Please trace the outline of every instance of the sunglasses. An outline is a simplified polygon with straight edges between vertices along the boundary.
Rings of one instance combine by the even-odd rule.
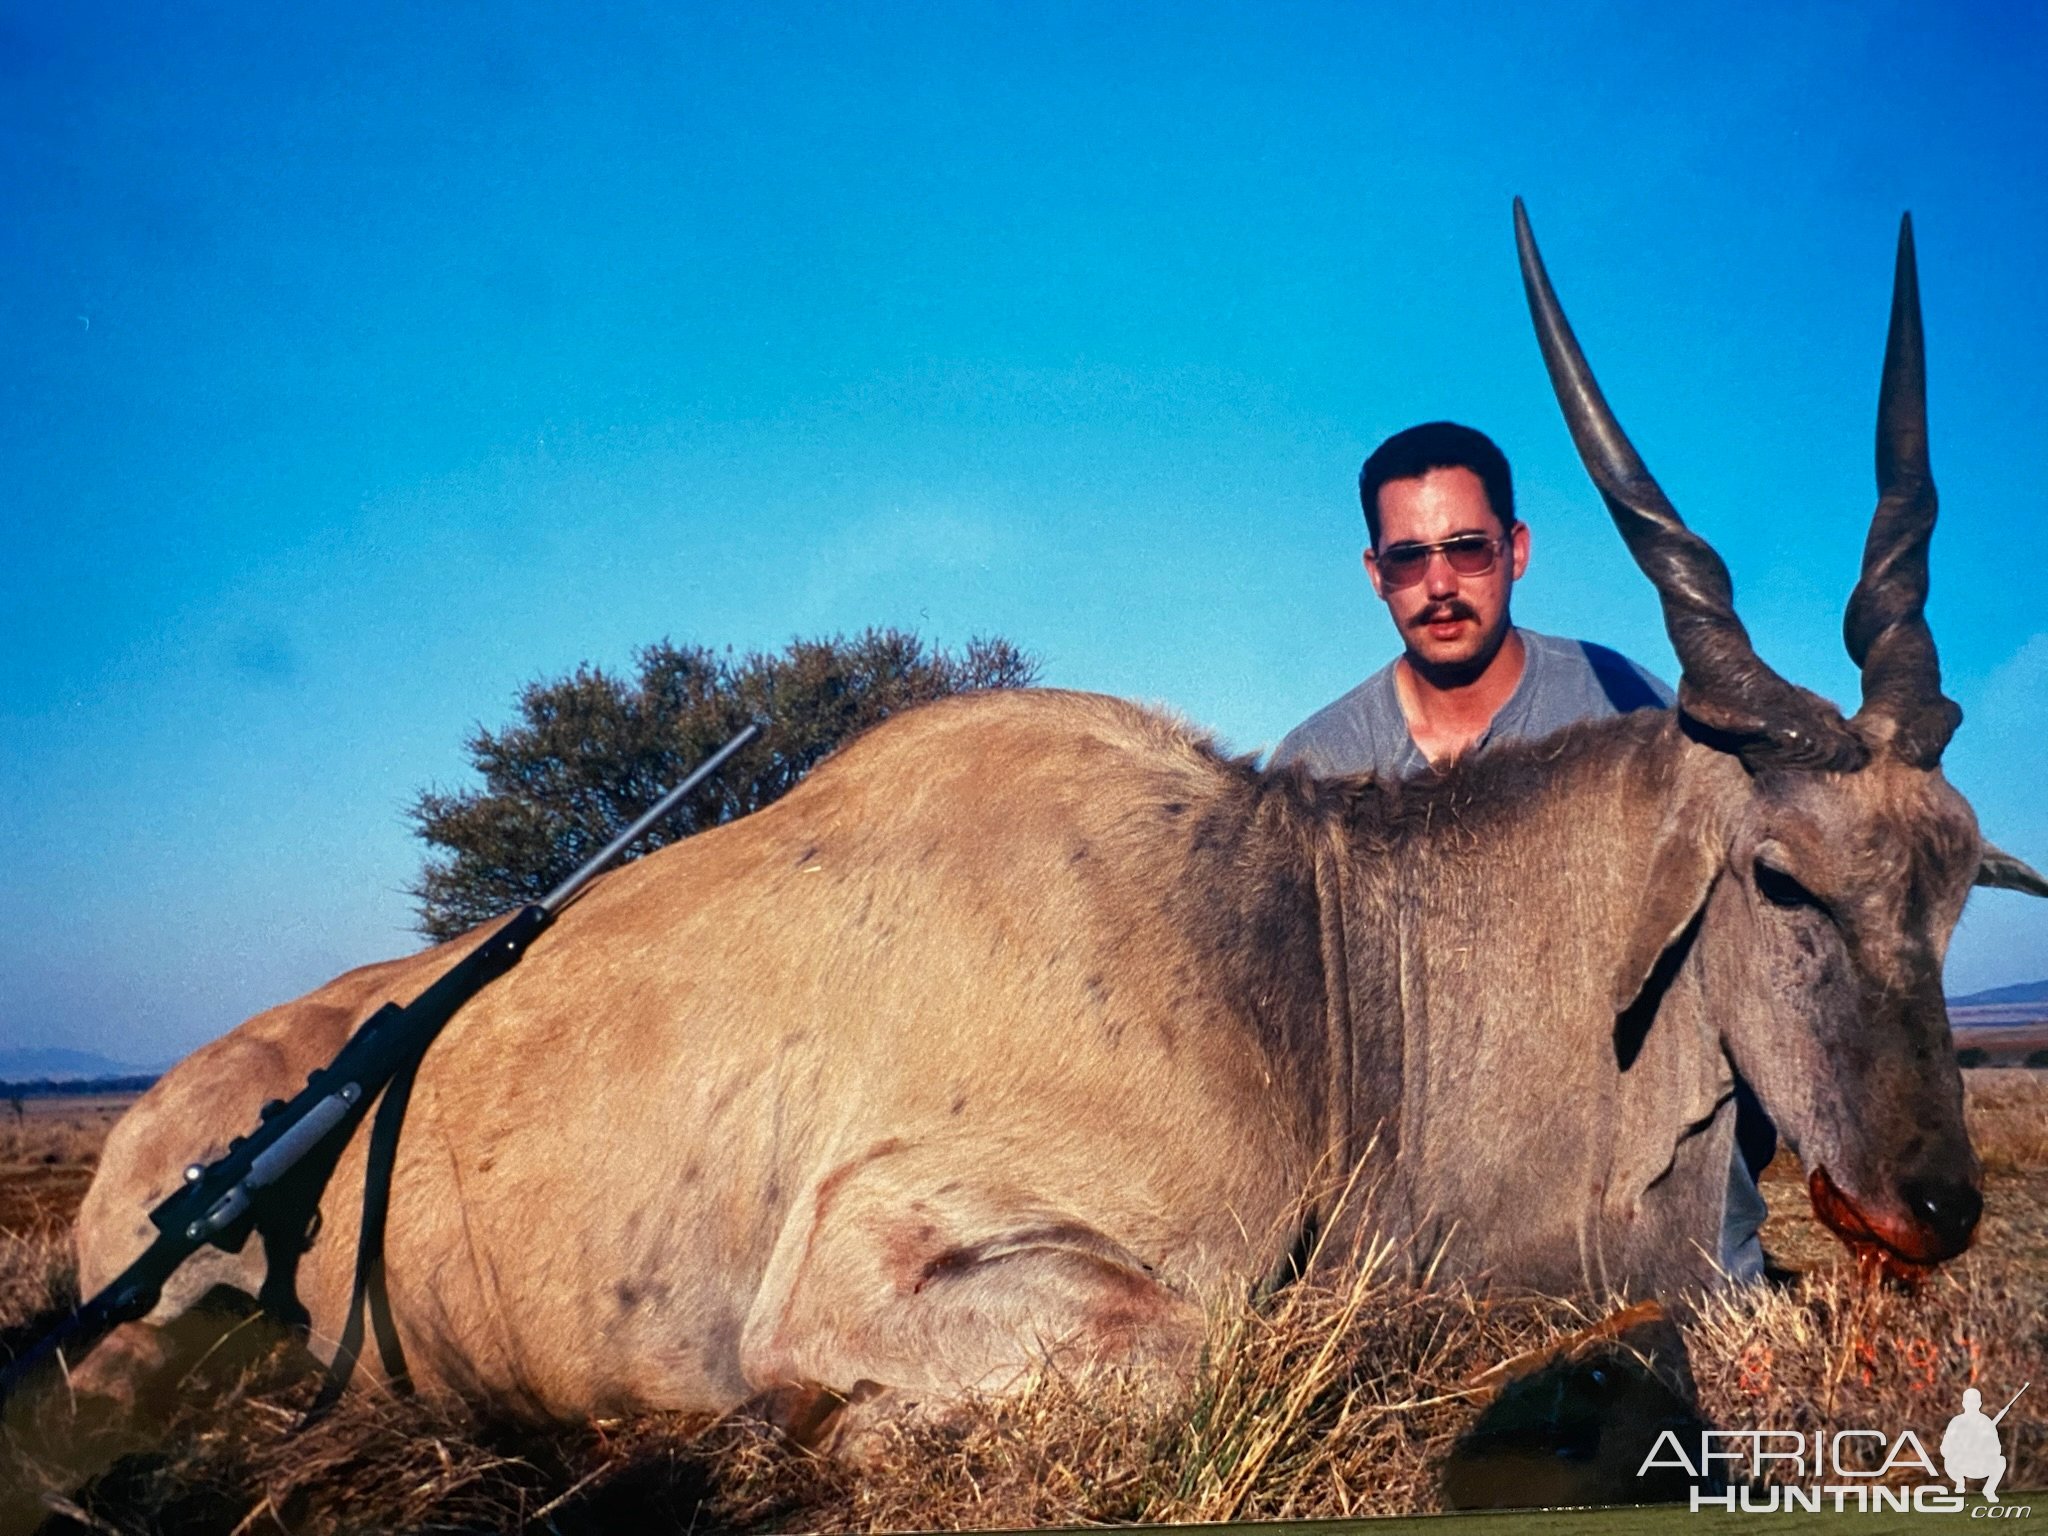
[[[1480,576],[1493,569],[1504,539],[1476,533],[1467,533],[1431,543],[1405,542],[1393,544],[1376,554],[1375,563],[1384,584],[1391,588],[1404,588],[1422,580],[1432,555],[1441,553],[1452,572],[1460,576]]]

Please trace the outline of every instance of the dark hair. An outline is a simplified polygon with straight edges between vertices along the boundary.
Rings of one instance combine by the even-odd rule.
[[[1371,543],[1376,549],[1380,536],[1378,494],[1388,482],[1418,478],[1435,469],[1462,467],[1478,476],[1503,533],[1512,529],[1516,522],[1511,475],[1507,460],[1498,446],[1482,432],[1446,420],[1417,425],[1386,438],[1365,461],[1360,473],[1359,492]]]

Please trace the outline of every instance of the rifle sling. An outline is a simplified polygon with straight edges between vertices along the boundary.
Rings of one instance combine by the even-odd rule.
[[[366,1312],[374,1329],[380,1358],[394,1391],[410,1396],[412,1383],[392,1316],[384,1263],[384,1242],[397,1147],[423,1051],[403,1066],[386,1089],[378,1105],[367,1148],[362,1212],[351,1296],[340,1339],[317,1398],[298,1426],[302,1431],[326,1415],[341,1398],[361,1358]]]
[[[424,1055],[463,1002],[518,961],[533,938],[552,920],[549,911],[531,904],[518,913],[410,1006],[402,1053],[378,1103],[367,1148],[362,1212],[351,1297],[342,1334],[320,1392],[299,1427],[304,1429],[325,1415],[339,1401],[360,1359],[366,1311],[374,1328],[382,1362],[395,1391],[409,1394],[412,1384],[392,1317],[384,1261],[384,1243],[397,1148],[411,1094]]]

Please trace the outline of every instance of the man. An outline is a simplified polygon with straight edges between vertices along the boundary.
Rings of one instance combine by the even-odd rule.
[[[1500,450],[1483,432],[1437,421],[1398,432],[1372,453],[1361,471],[1360,492],[1369,538],[1363,561],[1375,591],[1386,604],[1406,649],[1396,660],[1289,733],[1273,756],[1275,765],[1298,761],[1322,775],[1369,772],[1401,778],[1501,741],[1542,736],[1580,720],[1670,705],[1673,695],[1649,673],[1609,649],[1516,628],[1510,618],[1511,585],[1525,573],[1530,551],[1530,529],[1515,517],[1510,469]]]
[[[1530,529],[1515,516],[1510,468],[1500,449],[1480,431],[1452,423],[1433,421],[1393,435],[1375,450],[1361,469],[1360,494],[1369,537],[1363,560],[1376,594],[1385,602],[1405,648],[1394,661],[1290,732],[1273,755],[1273,766],[1298,762],[1322,776],[1368,773],[1390,779],[1410,776],[1503,742],[1540,737],[1576,722],[1673,704],[1673,693],[1647,671],[1607,648],[1520,629],[1510,620],[1511,587],[1527,570]],[[1720,1261],[1733,1279],[1759,1279],[1764,1265],[1757,1234],[1767,1213],[1741,1148],[1737,1148],[1725,1210]],[[1745,1091],[1740,1140],[1760,1168],[1775,1138]]]
[[[1981,1393],[1976,1387],[1965,1389],[1961,1412],[1951,1420],[1944,1433],[1940,1448],[1945,1472],[1953,1480],[1957,1494],[1963,1494],[1965,1478],[1984,1478],[1982,1493],[1989,1502],[1998,1503],[1997,1487],[2008,1465],[2000,1447],[1996,1424],[2004,1415],[2004,1410],[1995,1418],[1983,1414]]]

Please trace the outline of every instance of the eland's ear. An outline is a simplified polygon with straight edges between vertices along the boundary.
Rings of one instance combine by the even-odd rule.
[[[1980,886],[2017,890],[2042,897],[2048,897],[2048,880],[2021,860],[1986,842],[1982,847],[1979,868],[1973,884]]]
[[[1635,906],[1632,921],[1613,980],[1612,1009],[1618,1020],[1638,1010],[1656,979],[1666,980],[1683,952],[1684,944],[1705,903],[1723,863],[1721,851],[1696,834],[1671,827],[1660,839],[1653,853],[1644,890]],[[1647,1000],[1654,1009],[1654,997]]]
[[[1613,1043],[1617,1071],[1608,1186],[1611,1196],[1633,1203],[1670,1170],[1684,1140],[1710,1126],[1733,1083],[1698,966],[1686,965],[1705,908],[1724,863],[1722,847],[1694,826],[1666,825],[1653,851],[1642,883],[1623,919],[1624,942],[1612,983]]]

